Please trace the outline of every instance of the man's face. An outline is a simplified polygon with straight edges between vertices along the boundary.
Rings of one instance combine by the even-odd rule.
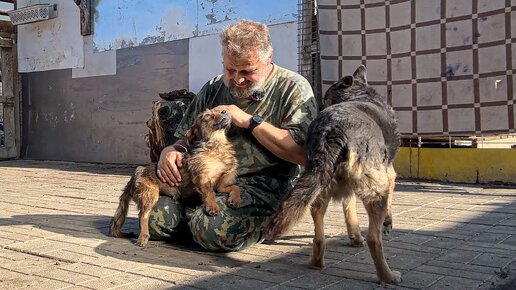
[[[249,57],[241,59],[235,57],[226,52],[223,53],[224,82],[234,96],[241,98],[249,98],[254,94],[261,91],[267,77],[267,67],[270,61],[261,61],[259,58],[257,53],[250,54]]]

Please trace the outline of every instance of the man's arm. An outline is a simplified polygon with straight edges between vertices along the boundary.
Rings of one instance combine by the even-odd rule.
[[[280,158],[299,165],[304,165],[305,161],[305,150],[295,142],[290,133],[289,130],[278,128],[271,124],[266,122],[263,122],[253,130],[252,134],[258,141],[272,153]],[[232,118],[232,124],[237,127],[244,128],[249,128],[250,120],[252,116],[234,105],[223,105],[216,108],[228,111]]]
[[[295,142],[290,133],[289,130],[278,128],[267,122],[263,122],[252,131],[253,136],[265,147],[271,152],[280,158],[298,165],[304,166],[305,162],[305,150]]]

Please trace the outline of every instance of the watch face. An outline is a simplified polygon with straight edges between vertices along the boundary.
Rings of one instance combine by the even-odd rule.
[[[253,115],[252,119],[253,121],[254,122],[258,124],[262,123],[263,122],[263,118],[261,116],[257,115]]]

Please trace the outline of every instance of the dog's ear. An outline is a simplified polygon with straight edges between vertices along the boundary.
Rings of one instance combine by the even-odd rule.
[[[185,140],[187,144],[191,144],[194,138],[194,134],[195,135],[192,131],[194,130],[191,128],[189,129],[188,129],[184,137]]]
[[[353,78],[365,84],[367,84],[367,70],[365,66],[364,65],[360,65],[356,70],[353,75]]]

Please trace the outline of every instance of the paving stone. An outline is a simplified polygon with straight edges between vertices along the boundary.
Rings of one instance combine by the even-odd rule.
[[[369,282],[359,281],[348,279],[343,279],[323,289],[337,290],[338,289],[346,289],[363,290],[374,289],[378,287],[378,284],[376,283]]]
[[[64,270],[60,269],[54,269],[50,270],[46,269],[40,269],[43,270],[32,274],[34,276],[65,282],[72,284],[75,284],[83,282],[97,279],[96,277],[89,275],[82,274],[74,272]]]
[[[71,287],[75,285],[68,283],[62,281],[50,279],[45,279],[42,281],[38,281],[34,280],[34,283],[31,283],[28,287],[23,289],[29,290],[33,290],[52,289],[63,289],[61,288],[70,289],[67,287]]]
[[[498,255],[486,253],[483,253],[471,262],[471,264],[484,266],[495,267],[504,267],[510,263],[508,262],[510,262],[516,258],[514,256],[504,255]]]
[[[285,286],[291,286],[308,289],[318,289],[333,284],[342,280],[342,278],[330,275],[326,275],[319,272],[320,273],[309,273],[306,275],[293,279],[288,282],[283,284]]]
[[[482,281],[489,279],[492,275],[492,273],[486,274],[487,273],[482,273],[471,271],[465,269],[457,269],[446,267],[440,267],[428,265],[423,265],[416,268],[415,270],[419,272],[431,273],[450,277],[465,278],[473,280]]]
[[[399,284],[402,286],[418,288],[425,288],[429,287],[440,279],[444,277],[443,275],[428,273],[416,271],[413,270],[402,275],[403,282]]]
[[[171,271],[168,271],[160,269],[148,267],[144,267],[136,269],[130,270],[129,269],[128,273],[138,275],[142,277],[156,279],[167,282],[172,282],[178,284],[182,284],[186,283],[195,279],[196,277],[189,275],[184,274]]]
[[[455,250],[451,250],[436,258],[437,260],[448,261],[458,263],[467,263],[471,261],[480,255],[481,254],[477,251],[470,251],[458,249],[453,249]]]
[[[91,280],[83,283],[78,284],[78,286],[82,286],[86,287],[90,289],[107,289],[111,288],[120,287],[126,285],[129,287],[134,287],[133,283],[139,282],[145,280],[151,280],[141,276],[128,273],[121,273],[114,275],[110,276],[100,279]],[[136,287],[132,289],[137,289]],[[159,281],[162,282],[164,281]]]
[[[492,275],[497,269],[498,268],[477,265],[469,264],[457,263],[446,261],[432,260],[424,264],[431,266],[440,267],[444,269],[455,269],[463,271],[469,271],[475,273],[482,273]]]
[[[120,273],[120,271],[115,270],[107,268],[97,266],[89,264],[79,263],[73,263],[75,264],[70,264],[58,267],[61,269],[69,271],[88,275],[99,278],[115,275]]]
[[[215,287],[221,289],[233,289],[237,290],[244,289],[254,290],[257,289],[263,289],[274,286],[274,283],[262,281],[245,277],[238,276],[234,275],[217,275],[199,279],[187,284],[190,286],[203,289],[212,289]]]
[[[0,269],[0,289],[13,289],[25,287],[29,286],[30,284],[38,281],[39,280],[43,280],[45,279],[37,278],[35,279],[29,275],[24,274],[4,269]]]
[[[482,284],[482,281],[468,279],[464,278],[452,277],[444,277],[444,278],[438,281],[427,289],[432,290],[440,290],[444,289],[455,290],[468,290],[476,288]]]

